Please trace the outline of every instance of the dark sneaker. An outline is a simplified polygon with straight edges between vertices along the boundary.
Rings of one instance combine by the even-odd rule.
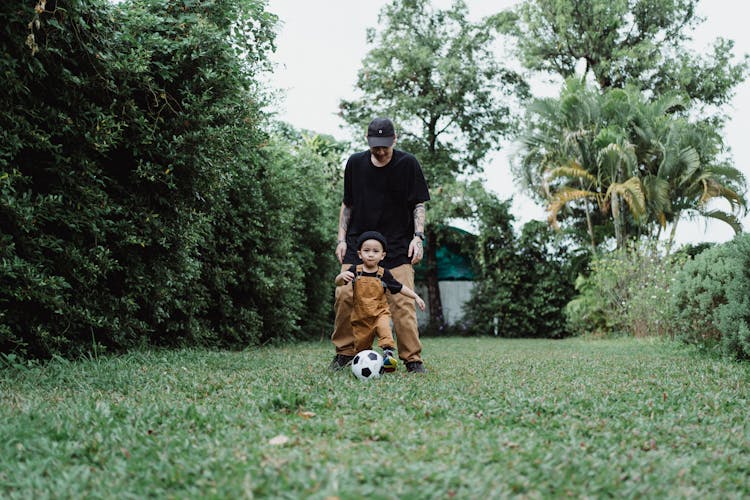
[[[329,367],[329,371],[337,371],[342,369],[349,365],[354,357],[355,356],[351,356],[336,354],[333,359]]]
[[[398,361],[395,356],[393,349],[387,348],[383,350],[383,365],[384,371],[390,373],[396,371]]]
[[[420,361],[413,361],[411,362],[406,362],[406,366],[407,372],[412,373],[425,373],[426,371],[422,362]]]

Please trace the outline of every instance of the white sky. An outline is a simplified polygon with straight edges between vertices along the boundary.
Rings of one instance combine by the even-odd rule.
[[[350,0],[319,0],[315,2],[296,0],[269,0],[268,10],[279,16],[282,23],[277,36],[277,50],[272,59],[277,66],[269,81],[269,86],[280,90],[285,97],[276,110],[278,118],[300,128],[331,135],[342,140],[351,140],[350,134],[337,114],[339,100],[353,98],[357,71],[367,51],[365,32],[367,28],[376,26],[378,13],[387,0],[354,1]],[[707,19],[694,33],[695,49],[702,53],[706,52],[712,40],[719,36],[735,41],[735,54],[750,53],[750,32],[743,11],[744,0],[701,0],[699,14]],[[509,150],[501,150],[484,166],[486,186],[504,199],[514,196],[513,212],[517,220],[522,223],[530,219],[544,219],[544,211],[520,194],[514,185],[509,168]],[[736,94],[728,113],[731,118],[725,129],[725,138],[732,151],[736,166],[750,179],[750,142],[743,133],[750,124],[750,82],[746,81],[736,88]],[[734,232],[725,223],[681,220],[676,233],[678,242],[725,241],[732,238]],[[513,5],[517,0],[466,0],[472,19],[478,19]],[[535,86],[535,94],[557,95],[558,88]],[[433,5],[439,8],[448,8],[451,0],[433,0]],[[742,219],[745,230],[750,230],[750,215]]]

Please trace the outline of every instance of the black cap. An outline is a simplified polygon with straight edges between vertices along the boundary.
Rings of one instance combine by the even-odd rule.
[[[366,231],[360,235],[357,241],[357,250],[360,250],[363,244],[367,240],[376,240],[380,242],[383,246],[383,250],[387,252],[387,243],[385,237],[380,233],[376,231]]]
[[[370,147],[388,147],[392,146],[395,140],[395,130],[392,122],[387,118],[375,118],[369,123],[367,134],[368,143]]]

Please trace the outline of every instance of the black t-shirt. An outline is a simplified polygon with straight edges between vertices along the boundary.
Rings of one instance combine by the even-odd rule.
[[[381,280],[385,286],[391,294],[395,294],[400,293],[403,286],[392,274],[388,269],[384,268],[383,276],[382,276]],[[361,276],[368,277],[377,277],[377,272],[368,272],[363,270]],[[349,271],[356,275],[356,265],[352,265],[348,270]]]
[[[352,210],[347,235],[347,250],[343,263],[353,264],[360,262],[357,256],[356,240],[361,233],[372,230],[380,232],[387,239],[387,255],[381,265],[386,268],[392,268],[410,262],[408,255],[408,246],[413,237],[414,229],[413,212],[416,204],[430,200],[427,184],[419,162],[413,155],[399,150],[394,150],[391,161],[383,167],[378,167],[372,164],[370,150],[351,155],[345,167],[343,203]]]

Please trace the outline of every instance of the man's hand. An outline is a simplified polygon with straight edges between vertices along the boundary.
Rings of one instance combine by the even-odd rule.
[[[408,255],[411,259],[411,264],[415,265],[421,261],[423,257],[423,243],[421,238],[415,236],[410,243],[408,253]]]
[[[335,254],[339,262],[339,263],[343,263],[343,260],[346,253],[347,247],[346,241],[342,239],[337,245],[335,252]]]

